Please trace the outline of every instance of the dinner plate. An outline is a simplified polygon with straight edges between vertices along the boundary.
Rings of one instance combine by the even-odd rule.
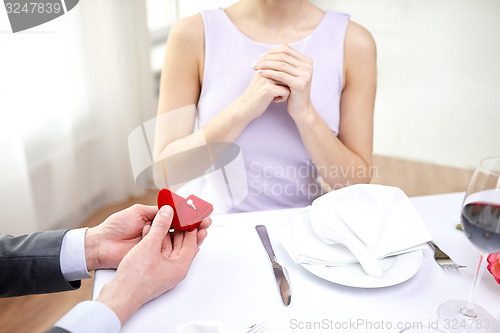
[[[379,278],[367,275],[359,263],[339,265],[337,266],[328,266],[317,264],[302,264],[300,265],[313,274],[328,281],[347,286],[363,288],[378,288],[392,286],[406,281],[415,275],[421,267],[423,259],[422,249],[382,259],[384,271]]]
[[[380,260],[383,273],[378,277],[368,275],[347,248],[340,244],[327,244],[319,239],[310,225],[308,210],[304,209],[296,214],[291,227],[282,234],[281,240],[283,246],[293,260],[311,273],[328,281],[347,286],[365,288],[376,288],[392,286],[403,282],[414,276],[421,267],[423,260],[423,252],[420,247],[412,251],[387,257]],[[328,258],[328,262],[312,263],[307,263],[308,258],[296,254],[305,251],[317,258],[322,255],[324,260]]]

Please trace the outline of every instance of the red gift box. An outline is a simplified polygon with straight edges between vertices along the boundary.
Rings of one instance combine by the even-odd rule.
[[[158,209],[165,205],[169,205],[173,208],[174,214],[171,225],[171,228],[179,230],[184,230],[191,231],[197,228],[202,221],[211,214],[213,210],[213,205],[201,199],[194,195],[190,195],[185,199],[182,197],[167,189],[163,189],[159,191],[157,199]]]

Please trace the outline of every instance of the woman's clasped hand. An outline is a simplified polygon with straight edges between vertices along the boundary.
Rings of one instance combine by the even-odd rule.
[[[285,45],[281,47],[272,49],[259,57],[257,61],[252,64],[252,68],[258,72],[261,76],[287,88],[288,88],[288,96],[280,95],[275,97],[275,101],[279,102],[285,100],[287,101],[287,108],[288,112],[292,118],[298,117],[311,109],[312,105],[310,96],[312,75],[313,75],[313,63],[312,59],[302,54],[288,45]]]

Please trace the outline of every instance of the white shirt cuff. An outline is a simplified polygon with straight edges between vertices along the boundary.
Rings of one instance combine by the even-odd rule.
[[[90,332],[95,333],[118,333],[121,329],[121,324],[119,319],[115,313],[107,306],[101,302],[93,301],[85,301],[78,304],[56,323],[55,326],[66,330],[72,333],[86,333]]]
[[[66,281],[75,281],[92,277],[91,276],[87,269],[85,257],[85,236],[87,228],[80,229],[70,230],[63,237],[61,249],[60,260],[61,271]]]

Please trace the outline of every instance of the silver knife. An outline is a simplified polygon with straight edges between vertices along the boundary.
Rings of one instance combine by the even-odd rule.
[[[266,227],[263,225],[258,225],[254,228],[256,228],[258,234],[266,250],[270,260],[276,280],[281,296],[284,305],[288,306],[291,301],[291,292],[289,283],[287,277],[287,272],[285,268],[280,265],[277,261],[272,247],[270,241],[267,231]]]

